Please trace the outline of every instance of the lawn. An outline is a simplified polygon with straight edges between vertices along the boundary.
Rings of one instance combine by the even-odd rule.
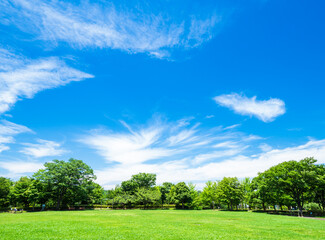
[[[24,239],[28,240],[37,239],[147,239],[205,239],[288,239],[292,240],[303,239],[325,239],[325,221],[319,220],[285,216],[269,215],[263,213],[241,212],[214,211],[210,210],[201,211],[163,210],[115,210],[111,211],[99,210],[87,211],[61,211],[57,212],[53,211],[16,214],[4,213],[0,214],[0,239]]]

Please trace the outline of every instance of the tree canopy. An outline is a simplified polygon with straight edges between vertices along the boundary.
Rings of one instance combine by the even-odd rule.
[[[40,170],[34,174],[34,178],[38,180],[47,185],[51,190],[52,196],[56,198],[57,202],[57,209],[60,209],[64,200],[65,203],[72,202],[76,202],[81,200],[81,196],[87,191],[87,187],[92,180],[96,179],[96,178],[91,167],[86,164],[81,160],[71,158],[67,162],[58,160],[54,160],[50,162],[43,164],[45,168]]]

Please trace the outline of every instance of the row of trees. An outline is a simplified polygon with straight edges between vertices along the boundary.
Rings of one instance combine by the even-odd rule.
[[[235,177],[226,177],[219,181],[214,182],[208,181],[202,191],[196,191],[195,185],[182,182],[175,184],[166,181],[161,186],[156,185],[156,175],[149,173],[141,173],[134,175],[128,180],[123,182],[114,189],[105,191],[101,186],[94,182],[96,178],[91,168],[81,160],[71,159],[67,162],[56,160],[45,164],[45,168],[38,171],[31,177],[22,177],[16,182],[0,177],[0,207],[18,206],[31,207],[45,204],[49,207],[55,207],[59,209],[82,204],[109,204],[113,207],[131,208],[140,206],[146,208],[163,206],[167,204],[174,204],[177,208],[188,209],[224,208],[231,210],[241,208],[261,209],[265,210],[271,207],[283,209],[299,209],[300,216],[306,203],[312,203],[324,212],[325,206],[325,165],[317,165],[315,158],[306,158],[300,161],[290,161],[281,163],[259,174],[253,179],[245,178],[240,181]]]
[[[0,208],[5,208],[11,206],[23,207],[26,208],[38,206],[45,204],[49,207],[55,207],[56,209],[60,209],[77,204],[92,204],[97,202],[103,198],[103,188],[98,184],[94,182],[96,178],[91,168],[81,160],[71,159],[68,162],[56,160],[44,164],[45,169],[41,169],[31,177],[21,177],[18,181],[14,182],[7,178],[0,177]]]

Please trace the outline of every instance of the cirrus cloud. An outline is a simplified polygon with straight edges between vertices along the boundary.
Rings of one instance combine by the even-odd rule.
[[[56,57],[44,58],[36,60],[31,60],[21,56],[12,53],[5,49],[0,49],[0,114],[7,111],[18,101],[24,98],[32,98],[37,93],[44,90],[66,85],[67,84],[74,81],[80,81],[88,78],[92,78],[93,76],[68,66],[64,61]]]
[[[13,24],[25,32],[35,35],[38,39],[51,42],[55,45],[62,42],[76,48],[94,47],[116,49],[132,53],[145,53],[160,58],[169,57],[171,48],[185,49],[196,48],[213,37],[215,33],[215,29],[221,21],[221,17],[213,12],[200,17],[192,13],[184,14],[185,9],[173,13],[179,16],[177,18],[167,13],[171,6],[163,2],[159,3],[149,3],[138,2],[135,7],[129,6],[127,9],[122,3],[116,2],[116,4],[109,2],[104,3],[83,1],[79,4],[74,4],[64,1],[15,0],[11,1],[4,0],[0,4],[0,23],[8,25]],[[162,11],[160,7],[147,7],[155,4],[160,5],[164,5],[167,11]]]

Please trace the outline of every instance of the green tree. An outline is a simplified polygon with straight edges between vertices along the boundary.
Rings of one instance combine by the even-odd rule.
[[[266,211],[266,207],[270,204],[272,205],[275,201],[275,195],[273,191],[271,190],[273,189],[272,184],[270,177],[271,176],[268,171],[266,171],[262,173],[258,173],[258,176],[253,179],[251,185],[252,188],[254,192],[251,196],[254,199],[251,199],[250,203],[261,204],[264,211]]]
[[[298,207],[299,211],[299,216],[302,216],[302,212],[304,204],[309,198],[312,194],[313,187],[315,186],[317,177],[316,166],[313,164],[317,161],[313,158],[306,158],[300,161],[290,161],[281,163],[270,169],[275,172],[275,176],[279,183],[279,187],[285,192],[294,200]]]
[[[191,200],[189,204],[188,204],[191,209],[202,209],[202,204],[200,196],[201,192],[200,192],[196,190],[196,186],[195,184],[189,183],[188,186],[190,190]]]
[[[103,200],[104,200],[106,196],[105,197],[105,192],[103,188],[103,187],[96,183],[91,181],[91,182],[87,183],[89,184],[85,186],[87,190],[86,191],[86,198],[83,198],[88,200],[86,202],[84,199],[84,203],[99,204],[101,204]]]
[[[38,199],[39,193],[35,183],[36,183],[35,180],[28,177],[21,177],[13,186],[11,192],[11,198],[13,203],[18,204],[22,204],[25,208],[29,207],[32,203],[34,206]]]
[[[181,183],[178,183],[174,186],[171,189],[170,193],[172,197],[172,198],[176,204],[177,205],[181,205],[182,207],[182,209],[184,209],[186,203],[190,203],[192,201],[192,197],[190,188],[183,182],[179,182]]]
[[[126,180],[128,181],[123,181],[121,184],[121,190],[124,192],[126,192],[130,194],[135,194],[139,188],[139,184],[138,183],[131,180]]]
[[[207,183],[206,181],[206,186],[204,187],[202,192],[200,196],[201,200],[202,203],[204,207],[208,207],[214,209],[216,204],[218,203],[217,190],[217,186],[216,182],[214,182],[208,181]]]
[[[314,187],[315,198],[315,202],[319,204],[319,206],[322,208],[323,214],[325,210],[325,165],[318,165],[316,171],[317,173],[315,186]]]
[[[148,205],[152,205],[157,203],[160,199],[161,198],[161,194],[159,190],[159,188],[140,188],[136,193],[137,203],[142,205],[146,208]]]
[[[249,199],[252,191],[251,184],[251,179],[248,177],[244,178],[241,182],[241,183],[243,191],[242,208],[246,208],[249,202]]]
[[[160,185],[161,199],[162,204],[163,206],[166,201],[168,197],[168,195],[172,187],[173,186],[175,185],[169,182],[164,182],[162,185],[161,187]]]
[[[144,173],[138,173],[140,174],[132,175],[132,176],[130,180],[124,181],[121,184],[121,189],[129,194],[134,194],[141,188],[147,188],[147,189],[152,187],[155,186],[156,182],[156,174]]]
[[[132,205],[132,204],[136,203],[136,197],[135,195],[131,195],[127,193],[122,193],[118,194],[115,198],[114,196],[113,203],[113,204],[120,205],[122,205],[123,208],[127,207],[125,206],[131,207]]]
[[[139,188],[150,188],[156,185],[156,174],[146,173],[141,173],[134,175],[131,177],[131,181],[137,184]]]
[[[13,183],[10,179],[2,177],[0,177],[0,208],[7,207],[9,206],[10,202],[10,189],[13,184]]]
[[[56,208],[59,209],[62,207],[62,203],[65,198],[70,196],[77,197],[75,194],[85,193],[83,192],[86,191],[85,185],[86,186],[92,181],[96,178],[91,168],[81,160],[70,158],[68,162],[57,160],[53,160],[52,162],[48,162],[44,164],[45,168],[40,170],[36,173],[34,175],[35,178],[45,184],[50,188],[52,192],[52,196],[56,199]]]
[[[228,205],[228,209],[233,210],[233,207],[238,205],[241,201],[243,197],[243,191],[242,187],[240,183],[236,177],[232,178],[233,177],[224,177],[218,184],[217,189],[218,193],[218,197],[219,197],[221,201]]]

